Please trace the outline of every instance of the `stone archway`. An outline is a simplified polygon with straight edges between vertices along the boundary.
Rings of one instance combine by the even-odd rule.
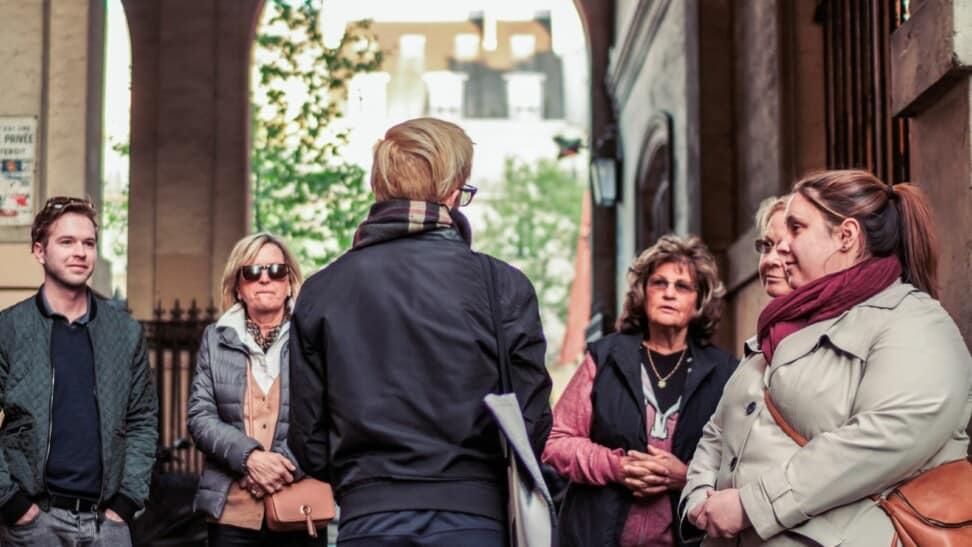
[[[201,305],[217,299],[224,262],[233,244],[247,232],[247,212],[249,111],[248,86],[251,47],[256,21],[264,0],[123,0],[131,34],[132,52],[132,94],[129,259],[128,286],[129,303],[136,318],[150,318],[154,302],[197,299]]]
[[[249,72],[253,39],[264,0],[123,0],[131,34],[132,52],[132,104],[128,297],[136,318],[149,318],[155,303],[195,299],[203,305],[218,300],[223,265],[230,248],[248,229],[249,142]],[[591,142],[606,132],[614,120],[610,99],[603,83],[613,31],[614,11],[596,0],[575,0],[589,47],[591,90]],[[613,311],[615,295],[615,209],[597,207],[592,216],[593,278],[593,308]]]
[[[574,0],[583,25],[589,50],[591,111],[590,142],[595,143],[613,131],[616,118],[612,100],[605,84],[609,62],[609,50],[614,41],[615,3],[598,0]],[[591,222],[592,283],[591,306],[592,317],[600,317],[603,334],[613,330],[617,295],[617,220],[615,207],[592,207]]]

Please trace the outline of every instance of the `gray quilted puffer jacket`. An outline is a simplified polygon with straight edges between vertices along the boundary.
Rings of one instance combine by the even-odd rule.
[[[197,356],[196,369],[188,402],[188,429],[196,445],[206,456],[205,466],[193,504],[194,511],[201,511],[217,519],[222,514],[229,489],[233,482],[243,478],[245,461],[252,451],[263,447],[254,439],[246,436],[243,421],[243,404],[247,382],[247,360],[250,354],[239,333],[230,315],[242,311],[236,308],[228,310],[220,320],[205,330]],[[296,460],[286,443],[289,427],[289,330],[288,325],[281,329],[277,343],[282,343],[280,374],[279,379],[281,386],[279,417],[270,450],[284,455],[297,466]],[[304,475],[298,466],[295,479]]]

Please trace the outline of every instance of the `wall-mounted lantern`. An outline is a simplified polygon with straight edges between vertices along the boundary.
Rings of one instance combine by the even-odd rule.
[[[593,149],[590,172],[591,188],[594,204],[601,207],[614,207],[620,202],[618,169],[619,165],[617,154],[617,125],[610,125],[602,136],[598,138]]]

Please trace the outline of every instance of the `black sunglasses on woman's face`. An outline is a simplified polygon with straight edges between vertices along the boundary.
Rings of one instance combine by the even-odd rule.
[[[268,276],[271,280],[280,280],[285,278],[288,274],[288,268],[286,264],[280,263],[260,265],[256,264],[244,266],[240,268],[240,276],[247,281],[256,281],[260,279],[263,270],[267,270]]]

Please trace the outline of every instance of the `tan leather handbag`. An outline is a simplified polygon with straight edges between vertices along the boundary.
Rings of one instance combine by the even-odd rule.
[[[336,511],[332,489],[329,484],[308,476],[300,480],[285,486],[279,491],[264,497],[266,525],[270,530],[281,532],[306,530],[310,537],[318,537],[317,528],[326,526],[335,517]],[[252,393],[246,388],[248,406],[253,409]],[[248,433],[254,430],[251,413],[248,423]]]
[[[965,459],[941,465],[925,472],[901,484],[884,497],[870,496],[889,516],[897,532],[890,545],[896,546],[899,540],[904,547],[959,547],[972,546],[972,487],[972,463]],[[793,429],[785,420],[771,399],[768,390],[764,390],[764,400],[768,410],[780,428],[800,446],[806,445],[808,440]]]
[[[335,516],[335,505],[332,490],[329,484],[310,477],[305,478],[286,486],[278,492],[264,498],[267,527],[274,531],[297,531],[305,529],[311,537],[317,537],[317,528],[326,526]]]

